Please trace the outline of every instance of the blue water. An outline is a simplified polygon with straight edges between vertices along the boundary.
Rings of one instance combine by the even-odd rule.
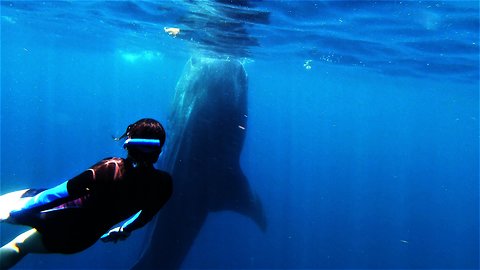
[[[262,199],[269,223],[266,233],[262,233],[251,220],[236,213],[226,212],[211,214],[181,268],[275,269],[282,268],[479,268],[479,5],[477,1],[331,1],[253,1],[254,6],[229,6],[204,1],[192,2],[165,1],[157,2],[13,2],[1,1],[1,193],[28,187],[48,187],[74,176],[103,157],[124,154],[123,149],[110,138],[122,134],[127,125],[143,117],[153,117],[165,123],[171,108],[175,86],[190,55],[205,54],[211,56],[237,58],[244,62],[249,79],[249,107],[247,136],[240,163],[252,187]],[[16,269],[126,269],[135,261],[141,251],[145,230],[134,233],[128,241],[115,245],[100,243],[81,253],[67,256],[51,255],[28,255]],[[0,240],[3,244],[27,228],[1,224]],[[180,27],[181,33],[175,38],[164,33],[163,27]]]

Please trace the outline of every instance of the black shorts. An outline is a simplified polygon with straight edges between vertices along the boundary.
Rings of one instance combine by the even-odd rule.
[[[43,243],[46,249],[54,253],[70,254],[82,251],[96,243],[96,242],[109,228],[96,223],[95,220],[90,219],[86,210],[79,208],[68,208],[66,209],[53,210],[48,212],[44,212],[40,214],[39,219],[33,227],[41,234]]]

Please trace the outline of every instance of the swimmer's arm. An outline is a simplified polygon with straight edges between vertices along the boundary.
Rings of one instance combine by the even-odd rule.
[[[145,211],[140,211],[133,216],[133,217],[128,220],[121,226],[112,229],[101,237],[102,242],[113,242],[115,243],[120,240],[122,241],[129,237],[132,231],[142,227],[146,224],[151,220],[153,216],[148,215],[143,212]]]
[[[131,232],[142,227],[152,220],[153,218],[163,206],[170,198],[172,194],[173,189],[171,176],[167,174],[163,176],[165,180],[164,185],[160,190],[163,191],[158,195],[163,199],[159,202],[155,202],[159,198],[156,196],[150,196],[156,200],[150,203],[148,208],[146,207],[140,211],[135,215],[124,223],[121,227],[123,231]]]
[[[147,211],[141,210],[131,218],[124,223],[121,227],[121,230],[125,232],[129,233],[142,227],[146,225],[152,219],[154,215],[148,213]]]

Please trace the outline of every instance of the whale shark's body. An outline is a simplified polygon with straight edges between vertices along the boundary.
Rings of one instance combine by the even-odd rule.
[[[174,181],[174,195],[158,215],[143,253],[133,269],[179,269],[183,261],[210,212],[225,210],[235,211],[251,218],[262,230],[266,230],[266,220],[260,200],[251,190],[249,184],[240,167],[239,160],[246,133],[247,115],[247,79],[244,67],[238,61],[203,58],[189,60],[177,85],[172,112],[169,119],[167,131],[167,141],[160,167],[172,174]]]

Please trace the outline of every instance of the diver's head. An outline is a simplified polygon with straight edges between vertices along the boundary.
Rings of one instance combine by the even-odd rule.
[[[139,164],[152,164],[157,161],[166,138],[166,134],[162,125],[156,120],[148,118],[144,118],[128,126],[125,133],[119,138],[127,138],[124,144],[124,148],[128,150],[128,158]]]

